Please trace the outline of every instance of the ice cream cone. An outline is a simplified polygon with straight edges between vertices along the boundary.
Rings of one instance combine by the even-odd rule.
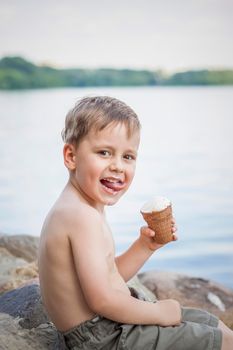
[[[164,244],[173,240],[173,234],[171,228],[172,212],[172,208],[171,203],[170,205],[165,208],[165,209],[158,211],[145,212],[141,209],[141,215],[142,213],[144,219],[147,223],[149,228],[151,228],[155,233],[154,239],[157,243],[162,244]]]

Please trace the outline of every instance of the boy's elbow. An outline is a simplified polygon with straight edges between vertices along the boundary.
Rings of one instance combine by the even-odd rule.
[[[92,311],[96,313],[96,314],[103,315],[105,314],[105,310],[109,310],[111,306],[112,301],[110,296],[109,293],[101,293],[97,295],[95,295],[90,299],[88,304]]]

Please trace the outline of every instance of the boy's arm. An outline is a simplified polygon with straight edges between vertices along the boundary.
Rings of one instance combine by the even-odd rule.
[[[119,256],[115,260],[116,264],[121,275],[126,282],[134,276],[149,258],[155,251],[164,246],[164,244],[159,244],[155,242],[154,238],[155,232],[147,226],[143,226],[140,230],[140,236],[131,246],[126,252]],[[177,240],[177,236],[174,234],[177,230],[174,217],[171,221],[171,231],[173,234],[173,241]]]
[[[123,278],[126,282],[136,275],[136,274],[144,264],[150,257],[154,252],[154,251],[145,246],[141,243],[140,239],[137,239],[130,247],[128,250],[119,256],[115,258],[115,261],[119,272]]]
[[[96,313],[108,318],[122,323],[135,324],[156,324],[164,326],[176,325],[180,323],[181,317],[181,309],[179,303],[174,300],[166,300],[153,303],[139,300],[125,293],[119,288],[120,278],[116,281],[117,275],[113,270],[111,273],[108,263],[108,256],[106,256],[106,239],[101,220],[97,215],[92,212],[82,216],[82,220],[78,220],[73,223],[77,226],[77,231],[72,233],[70,237],[75,266],[85,299],[91,309]]]

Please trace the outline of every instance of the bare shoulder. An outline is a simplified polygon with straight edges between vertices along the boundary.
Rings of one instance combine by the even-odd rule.
[[[54,244],[54,239],[61,241],[73,239],[77,239],[81,236],[83,236],[83,232],[85,231],[87,235],[94,228],[98,230],[103,224],[103,220],[100,214],[96,209],[85,203],[82,203],[78,201],[68,201],[59,199],[54,205],[48,214],[45,220],[42,230],[41,234],[41,238],[47,241],[51,240]]]
[[[69,211],[67,219],[71,225],[69,231],[69,237],[71,244],[77,243],[86,244],[90,244],[89,240],[97,239],[99,235],[99,237],[103,237],[105,230],[105,222],[103,218],[99,212],[94,208],[88,205],[81,205],[78,210],[73,212]]]

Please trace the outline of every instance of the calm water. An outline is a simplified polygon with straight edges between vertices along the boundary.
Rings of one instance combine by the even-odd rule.
[[[1,161],[0,180],[0,232],[9,233],[25,233],[38,235],[45,215],[67,181],[67,173],[62,160],[62,144],[60,136],[65,114],[78,97],[91,94],[107,94],[122,99],[134,108],[140,117],[143,126],[142,137],[136,175],[131,188],[118,204],[106,210],[115,237],[117,252],[122,252],[137,237],[140,226],[144,224],[139,211],[143,203],[154,194],[169,197],[172,201],[179,232],[179,241],[166,246],[158,252],[148,261],[142,270],[157,269],[175,271],[213,279],[233,288],[233,109],[233,87],[215,87],[213,88],[121,88],[40,90],[17,92],[0,92],[0,157]]]

